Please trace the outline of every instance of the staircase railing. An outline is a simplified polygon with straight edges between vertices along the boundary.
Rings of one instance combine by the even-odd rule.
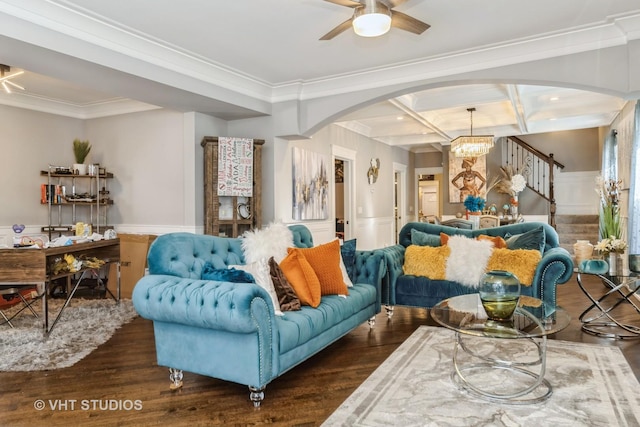
[[[512,167],[516,174],[521,174],[527,179],[527,187],[549,202],[549,222],[551,226],[555,228],[556,203],[554,193],[554,174],[564,168],[564,165],[556,161],[553,156],[553,153],[545,154],[515,136],[506,137],[506,142],[502,144],[504,162]]]

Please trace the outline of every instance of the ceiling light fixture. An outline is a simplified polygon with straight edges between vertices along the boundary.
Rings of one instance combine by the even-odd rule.
[[[473,112],[477,109],[473,108],[468,108],[470,115],[471,128],[469,136],[460,136],[454,139],[451,143],[451,152],[453,152],[456,157],[476,157],[487,154],[494,145],[494,137],[491,135],[487,135],[473,136]]]
[[[352,24],[356,34],[363,37],[375,37],[380,36],[388,32],[391,27],[391,13],[389,8],[385,5],[375,0],[366,0],[363,7],[358,7],[355,9]]]
[[[21,90],[25,88],[9,80],[20,75],[24,73],[24,71],[19,71],[9,75],[5,75],[5,72],[10,72],[10,67],[4,64],[0,64],[0,84],[8,95],[12,93],[10,86],[12,86]]]

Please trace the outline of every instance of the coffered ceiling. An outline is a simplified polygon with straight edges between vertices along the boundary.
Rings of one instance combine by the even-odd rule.
[[[27,90],[0,95],[0,103],[82,118],[89,118],[162,107],[185,111],[197,111],[230,120],[269,115],[274,103],[294,99],[300,101],[439,76],[513,64],[615,46],[621,46],[640,38],[640,5],[637,0],[577,0],[522,2],[510,0],[408,0],[394,8],[432,25],[422,36],[394,29],[382,37],[367,40],[347,31],[326,42],[318,38],[351,16],[351,9],[320,0],[253,0],[222,2],[195,0],[140,0],[107,2],[100,0],[0,0],[0,62],[13,66],[11,71],[26,70],[17,81]],[[415,151],[440,151],[451,139],[470,132],[469,106],[477,108],[473,116],[473,134],[520,135],[609,125],[627,101],[639,94],[624,91],[604,93],[532,82],[481,82],[416,91],[365,106],[338,118],[336,123],[385,143]]]

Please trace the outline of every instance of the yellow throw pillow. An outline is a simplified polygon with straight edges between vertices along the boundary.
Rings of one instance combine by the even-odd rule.
[[[313,269],[319,280],[321,291],[321,295],[349,295],[347,286],[344,281],[340,265],[341,256],[339,239],[336,239],[328,243],[309,248],[297,248],[304,256]]]
[[[445,280],[446,261],[450,253],[450,248],[447,246],[441,246],[435,247],[425,246],[409,245],[405,252],[405,258],[403,268],[403,272],[408,275],[423,276],[427,277],[433,280]]]
[[[306,305],[317,308],[321,301],[321,296],[320,281],[309,263],[299,249],[295,248],[290,248],[286,257],[281,261],[279,265],[286,278],[292,286],[302,305]]]
[[[522,285],[528,286],[532,283],[536,268],[542,256],[539,250],[532,250],[520,249],[512,250],[501,248],[499,249],[494,249],[487,266],[487,270],[499,270],[508,271],[516,275]]]

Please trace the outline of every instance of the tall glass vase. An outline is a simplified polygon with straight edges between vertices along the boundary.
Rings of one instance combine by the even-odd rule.
[[[623,255],[619,253],[611,252],[609,255],[609,275],[614,276],[623,275],[623,267],[624,269],[623,260]]]
[[[517,218],[518,214],[518,204],[519,206],[518,199],[518,194],[516,194],[511,197],[511,216],[512,214],[513,218]]]

